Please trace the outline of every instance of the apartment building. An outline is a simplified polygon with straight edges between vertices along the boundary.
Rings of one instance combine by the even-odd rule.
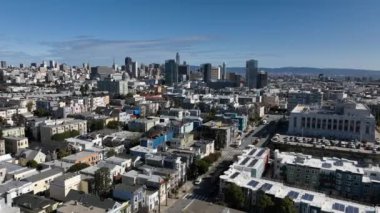
[[[25,127],[13,127],[9,128],[6,128],[1,130],[2,132],[2,136],[5,137],[25,137]]]
[[[15,154],[19,152],[20,150],[28,148],[29,146],[28,138],[26,137],[4,137],[5,145],[5,147],[6,153],[10,153]]]
[[[82,184],[81,176],[80,174],[68,173],[54,179],[50,184],[50,190],[49,190],[51,199],[52,198],[63,202],[70,191],[71,190],[84,191],[82,192],[88,193],[88,188],[84,182]]]
[[[379,189],[378,181],[380,180],[380,167],[374,166],[365,167],[361,165],[356,161],[331,157],[315,158],[310,155],[306,155],[301,153],[285,152],[280,152],[275,149],[274,158],[274,178],[283,178],[287,183],[299,186],[312,188],[321,190],[327,190],[333,194],[357,200],[361,200],[365,196],[367,201],[374,201],[380,194],[380,192],[373,189]]]
[[[26,178],[26,180],[32,183],[31,188],[34,194],[35,194],[49,190],[50,186],[50,183],[56,178],[62,175],[63,173],[64,172],[60,169],[56,168],[57,169],[52,169],[43,171],[38,174]]]
[[[86,134],[87,132],[87,121],[83,120],[71,119],[61,119],[59,120],[47,120],[43,122],[40,126],[40,130],[41,140],[42,143],[48,143],[52,141],[52,139],[51,139],[53,135],[58,134],[75,130],[79,132],[81,134]]]
[[[219,191],[220,199],[224,199],[226,195],[224,193],[229,184],[233,183],[242,189],[245,199],[244,203],[246,208],[253,209],[257,208],[261,195],[267,195],[275,204],[286,197],[290,198],[294,203],[298,213],[330,212],[369,212],[374,213],[380,210],[378,207],[374,207],[370,205],[365,205],[357,203],[353,201],[348,201],[340,199],[332,198],[324,194],[316,192],[289,186],[282,183],[260,178],[259,175],[252,173],[253,169],[246,169],[247,165],[251,164],[255,160],[259,160],[262,158],[258,158],[249,159],[250,153],[258,153],[263,152],[263,149],[252,147],[248,150],[245,150],[243,155],[239,156],[239,160],[232,165],[224,174],[220,176],[220,184]],[[281,172],[281,165],[278,169],[276,164],[277,173]],[[304,175],[307,174],[306,169]],[[355,181],[350,183],[355,184]],[[256,171],[260,171],[257,168]],[[346,170],[340,170],[343,172]]]

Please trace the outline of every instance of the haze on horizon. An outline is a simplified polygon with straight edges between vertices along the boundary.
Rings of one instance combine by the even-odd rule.
[[[380,70],[380,29],[379,20],[380,0],[368,0],[364,2],[359,0],[319,0],[315,1],[291,0],[166,0],[159,1],[139,0],[69,0],[65,1],[53,0],[13,0],[2,2],[0,17],[0,59],[14,65],[52,59],[74,65],[88,62],[92,65],[111,65],[114,57],[117,64],[122,64],[126,55],[141,63],[162,63],[167,59],[174,58],[176,52],[180,52],[182,59],[193,65],[209,62],[215,64],[220,64],[224,61],[230,67],[245,67],[245,60],[253,58],[259,60],[259,67],[284,67],[288,66],[307,67],[351,68]]]

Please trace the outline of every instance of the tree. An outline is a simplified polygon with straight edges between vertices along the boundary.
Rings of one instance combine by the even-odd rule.
[[[211,164],[217,161],[221,155],[221,153],[219,152],[214,152],[216,153],[212,153],[202,159],[204,160],[208,163]]]
[[[89,89],[89,85],[87,84],[85,84],[84,88],[86,95],[88,93]]]
[[[114,156],[117,154],[115,150],[114,149],[110,149],[107,153],[107,155],[106,153],[107,158]]]
[[[91,132],[104,129],[104,121],[102,120],[90,120],[92,121],[88,121],[88,123],[89,131]]]
[[[7,124],[6,118],[5,120],[3,117],[0,117],[0,126],[3,126]]]
[[[51,139],[55,141],[62,141],[67,138],[74,137],[80,135],[79,131],[75,130],[71,130],[66,132],[60,133],[59,133],[52,135]]]
[[[197,160],[195,163],[198,171],[200,175],[201,174],[205,174],[207,172],[210,165],[210,164],[206,162],[207,161],[200,159],[202,160]]]
[[[67,148],[61,148],[63,149],[58,149],[57,154],[57,158],[60,159],[65,157],[71,154],[72,154],[70,150]]]
[[[90,166],[91,165],[89,165],[85,163],[77,163],[73,165],[66,171],[69,172],[76,172],[86,168]]]
[[[37,168],[38,167],[38,163],[34,160],[29,160],[26,164],[27,167],[32,168]]]
[[[109,123],[108,121],[107,128],[112,129],[118,129],[119,125],[119,122],[117,121],[110,121]]]
[[[232,183],[228,185],[228,186],[225,190],[224,195],[225,193],[224,199],[225,197],[225,202],[227,203],[229,207],[233,208],[240,209],[243,207],[245,199],[244,194],[241,188],[235,184],[233,183]]]
[[[106,167],[102,167],[95,172],[95,179],[94,177],[95,185],[95,190],[98,195],[101,196],[105,194],[109,191],[112,181],[110,177],[110,172],[108,168]]]
[[[131,93],[129,93],[124,97],[128,98],[132,98],[133,96],[133,94]]]
[[[32,101],[29,101],[26,105],[26,107],[29,113],[30,112],[31,112],[33,108],[33,104],[34,105]]]
[[[24,124],[24,117],[20,114],[13,114],[12,117],[12,119],[16,125],[20,126]]]
[[[42,108],[38,108],[40,109],[37,109],[34,111],[34,115],[38,117],[44,117],[51,116],[51,113],[48,111]]]
[[[294,202],[288,197],[286,197],[280,201],[280,205],[278,205],[278,210],[275,212],[282,213],[296,213],[297,211],[296,206],[295,208]]]
[[[86,85],[81,85],[80,90],[80,91],[82,95],[83,96],[87,94],[89,90],[89,88],[88,84],[84,84]]]
[[[275,205],[274,202],[273,202],[271,197],[261,192],[261,193],[257,201],[257,207],[259,208],[260,212],[270,212],[270,209]]]
[[[192,163],[189,167],[187,174],[188,174],[188,178],[191,180],[197,179],[196,178],[198,175],[198,168],[195,163]]]

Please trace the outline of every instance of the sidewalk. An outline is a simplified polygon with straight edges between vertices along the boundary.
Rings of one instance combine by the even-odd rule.
[[[161,202],[160,208],[161,206],[161,212],[167,212],[167,208],[168,210],[173,204],[179,200],[183,199],[183,197],[191,191],[193,187],[193,185],[191,181],[188,181],[182,185],[178,190],[178,194],[177,194],[176,198],[168,198],[167,202],[167,206],[166,203],[166,201],[162,203]]]

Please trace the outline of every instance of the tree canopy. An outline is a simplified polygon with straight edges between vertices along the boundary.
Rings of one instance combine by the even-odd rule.
[[[34,160],[29,160],[26,164],[27,167],[32,168],[37,168],[38,167],[38,163]]]
[[[73,165],[66,171],[69,172],[76,172],[81,170],[90,166],[91,165],[89,165],[85,163],[77,163]]]
[[[62,141],[67,138],[78,136],[80,134],[79,131],[75,130],[71,130],[66,132],[54,134],[51,138],[52,140],[57,141]]]
[[[106,153],[107,158],[114,156],[117,154],[115,150],[114,149],[110,149],[107,153],[107,155]]]
[[[296,213],[297,211],[296,207],[295,207],[294,203],[289,197],[285,197],[285,198],[281,200],[280,205],[279,204],[277,212],[280,213]]]
[[[228,205],[228,206],[232,208],[241,209],[244,205],[245,197],[243,192],[241,188],[240,187],[233,183],[232,183],[228,185],[228,186],[225,190],[224,195],[225,193],[225,201]]]
[[[260,212],[270,212],[275,204],[274,203],[271,197],[263,193],[261,193],[257,201],[257,207],[259,208]]]
[[[117,121],[112,121],[108,122],[107,126],[106,124],[107,128],[112,129],[118,129],[119,125],[119,122]]]
[[[104,129],[104,121],[102,120],[91,120],[87,122],[88,124],[89,131],[91,132]]]
[[[44,117],[51,116],[51,113],[48,111],[42,108],[39,108],[37,109],[33,112],[35,116],[40,117]]]
[[[112,181],[110,177],[110,172],[108,168],[106,167],[102,167],[95,172],[95,179],[94,177],[95,183],[95,190],[97,193],[97,194],[101,196],[108,192],[109,192]]]

